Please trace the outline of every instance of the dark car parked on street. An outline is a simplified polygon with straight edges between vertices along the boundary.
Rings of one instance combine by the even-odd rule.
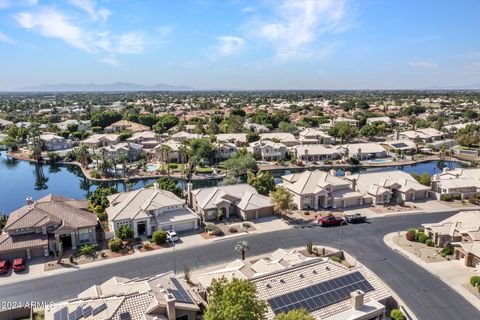
[[[346,215],[345,218],[348,223],[356,224],[354,223],[363,223],[367,221],[367,220],[366,216],[363,216],[359,213],[354,213],[356,214]]]

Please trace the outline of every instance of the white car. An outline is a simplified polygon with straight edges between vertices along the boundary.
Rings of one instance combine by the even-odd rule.
[[[179,240],[179,238],[177,234],[174,230],[170,230],[166,232],[167,236],[167,241],[171,242],[175,242]]]

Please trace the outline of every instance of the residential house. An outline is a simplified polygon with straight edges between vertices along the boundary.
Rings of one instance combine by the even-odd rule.
[[[409,139],[415,141],[426,143],[430,143],[435,141],[442,140],[444,137],[444,133],[440,131],[433,128],[423,128],[421,129],[414,130],[399,132],[398,134],[400,139]]]
[[[270,132],[270,129],[263,125],[254,123],[245,122],[244,124],[244,128],[251,131],[259,133],[266,133]]]
[[[114,160],[118,160],[121,154],[126,154],[129,160],[136,160],[142,154],[143,150],[143,146],[139,144],[132,143],[126,142],[122,142],[124,143],[120,143],[104,147],[99,151],[105,159]]]
[[[317,128],[307,128],[305,129],[299,133],[299,137],[298,141],[302,144],[328,144],[332,143],[333,139],[333,138],[323,131]]]
[[[463,199],[467,199],[471,196],[475,196],[480,195],[480,169],[472,168],[470,169],[458,168],[451,170],[449,168],[445,167],[442,172],[432,176],[432,190],[436,195],[437,199],[441,199],[446,197],[450,198],[456,195]]]
[[[236,147],[242,147],[248,145],[247,140],[247,134],[243,133],[228,133],[224,134],[217,134],[216,137],[216,141],[219,142],[227,142],[232,143],[236,145]]]
[[[27,197],[27,204],[11,213],[0,237],[0,256],[5,259],[12,259],[22,257],[29,258],[48,256],[50,251],[58,248],[61,242],[64,249],[75,249],[79,246],[88,243],[97,243],[97,218],[95,214],[87,210],[87,201],[68,198],[51,194],[35,201]]]
[[[387,151],[391,153],[402,154],[412,154],[416,152],[416,144],[412,141],[408,139],[404,139],[402,140],[389,140],[384,142],[380,142],[380,145]]]
[[[134,237],[146,236],[149,237],[157,230],[175,230],[178,232],[198,229],[199,217],[187,207],[185,201],[181,199],[169,191],[159,189],[158,183],[154,183],[154,187],[119,193],[111,195],[107,197],[110,205],[106,210],[108,217],[110,229],[114,232],[122,225],[126,225],[132,228],[134,232]]]
[[[152,149],[157,146],[160,142],[160,138],[155,132],[151,131],[140,131],[142,132],[137,132],[133,134],[130,138],[127,139],[127,142],[129,142],[142,145],[144,149]]]
[[[260,134],[260,140],[268,140],[284,144],[288,147],[291,147],[298,144],[298,142],[293,135],[293,134],[285,132],[273,132],[271,133],[264,133]]]
[[[184,163],[187,159],[187,155],[182,155],[180,151],[182,147],[182,143],[178,141],[172,140],[168,140],[158,145],[153,149],[156,159],[163,162],[168,163]]]
[[[299,209],[343,208],[354,206],[358,206],[363,204],[363,195],[349,187],[350,183],[337,176],[335,169],[328,173],[319,170],[313,171],[305,171],[301,173],[296,173],[282,176],[282,186],[292,194],[295,203]]]
[[[306,162],[329,161],[341,159],[341,154],[337,148],[331,145],[313,144],[315,145],[299,145],[292,147],[291,151],[296,157],[299,160]]]
[[[362,265],[356,262],[354,267],[348,268],[329,259],[320,259],[316,258],[287,268],[257,276],[250,281],[255,284],[257,299],[267,302],[267,312],[264,319],[274,320],[280,313],[302,308],[306,310],[315,319],[340,320],[338,319],[361,320],[369,319],[374,320],[383,319],[386,311],[386,307],[391,301],[391,294],[382,282],[372,272]]]
[[[328,123],[319,124],[319,129],[324,130],[328,130],[336,124],[339,123],[346,123],[350,125],[352,127],[358,128],[360,126],[360,122],[358,120],[349,118],[341,117],[336,117],[338,118],[330,119]]]
[[[74,145],[71,141],[60,136],[56,135],[52,133],[44,133],[46,134],[41,134],[39,137],[42,142],[43,142],[43,146],[44,150],[49,151],[63,150],[72,148]]]
[[[56,123],[56,126],[62,130],[68,130],[69,125],[76,125],[78,129],[76,130],[79,131],[90,131],[91,129],[91,121],[89,120],[83,120],[69,119],[59,123]]]
[[[150,127],[137,123],[127,120],[120,120],[110,125],[105,128],[105,132],[112,133],[117,132],[117,133],[125,131],[135,132],[148,131],[150,130]]]
[[[344,152],[341,153],[349,155],[347,157],[353,157],[359,160],[365,160],[372,159],[383,158],[387,157],[387,153],[384,147],[380,144],[371,142],[372,143],[363,143],[347,144],[338,149]]]
[[[218,142],[214,144],[215,156],[215,161],[218,163],[224,161],[228,159],[236,153],[238,149],[236,145],[233,143],[226,142],[220,143]]]
[[[404,201],[411,201],[420,200],[428,198],[430,187],[419,183],[408,173],[398,170],[393,171],[377,172],[368,172],[357,174],[347,174],[344,176],[344,180],[350,182],[352,189],[356,190],[366,197],[371,198],[369,201],[375,204],[386,204],[390,203],[392,199],[396,199],[400,198]]]
[[[183,279],[177,277],[173,271],[153,276],[139,277],[131,279],[122,277],[114,277],[107,281],[93,286],[82,292],[74,299],[54,303],[45,309],[45,319],[49,320],[81,318],[87,320],[101,319],[108,320],[143,320],[147,319],[182,320],[197,320],[200,309],[200,305],[205,303],[190,287]]]
[[[233,185],[189,190],[189,201],[194,211],[200,215],[203,220],[212,220],[216,218],[217,212],[220,212],[222,216],[228,219],[233,215],[236,215],[244,220],[249,220],[267,216],[273,215],[273,205],[269,197],[258,194],[255,188],[247,184]]]
[[[86,139],[80,142],[80,145],[85,145],[91,148],[96,148],[103,147],[115,144],[121,141],[118,134],[94,134],[92,135]]]
[[[191,133],[183,131],[180,131],[170,136],[170,139],[175,141],[180,142],[193,139],[200,139],[205,137],[204,135],[200,134]]]
[[[375,117],[367,118],[366,120],[366,124],[382,123],[389,125],[392,123],[392,119],[391,118],[387,116],[382,116],[384,117]]]
[[[10,126],[14,124],[12,121],[10,121],[3,119],[0,118],[0,127],[6,127]]]
[[[279,161],[285,159],[287,154],[287,146],[282,143],[275,142],[268,140],[259,140],[261,141],[252,142],[248,148],[247,148],[251,153],[260,155],[260,158],[264,161]]]

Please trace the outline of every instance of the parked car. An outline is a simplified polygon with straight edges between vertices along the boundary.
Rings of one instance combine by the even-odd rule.
[[[177,234],[174,230],[170,230],[166,232],[167,236],[167,241],[171,242],[175,242],[179,240],[179,238]]]
[[[367,220],[366,216],[363,216],[359,213],[354,213],[356,214],[346,215],[345,218],[348,223],[363,223],[367,221]]]
[[[1,261],[0,262],[0,274],[4,274],[8,272],[10,264],[8,260],[3,260]]]
[[[342,217],[334,216],[326,216],[319,219],[318,222],[322,226],[329,226],[340,225],[344,223],[344,219]]]
[[[16,258],[18,259],[14,259],[12,268],[13,268],[14,272],[15,270],[16,272],[25,270],[26,268],[25,262],[23,258]]]

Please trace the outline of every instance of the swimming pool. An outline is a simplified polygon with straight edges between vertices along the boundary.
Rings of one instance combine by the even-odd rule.
[[[146,171],[150,172],[157,171],[158,167],[157,165],[151,164],[147,164],[146,167]]]
[[[368,162],[373,163],[385,163],[392,162],[392,160],[390,159],[371,159],[373,160],[369,160]]]

